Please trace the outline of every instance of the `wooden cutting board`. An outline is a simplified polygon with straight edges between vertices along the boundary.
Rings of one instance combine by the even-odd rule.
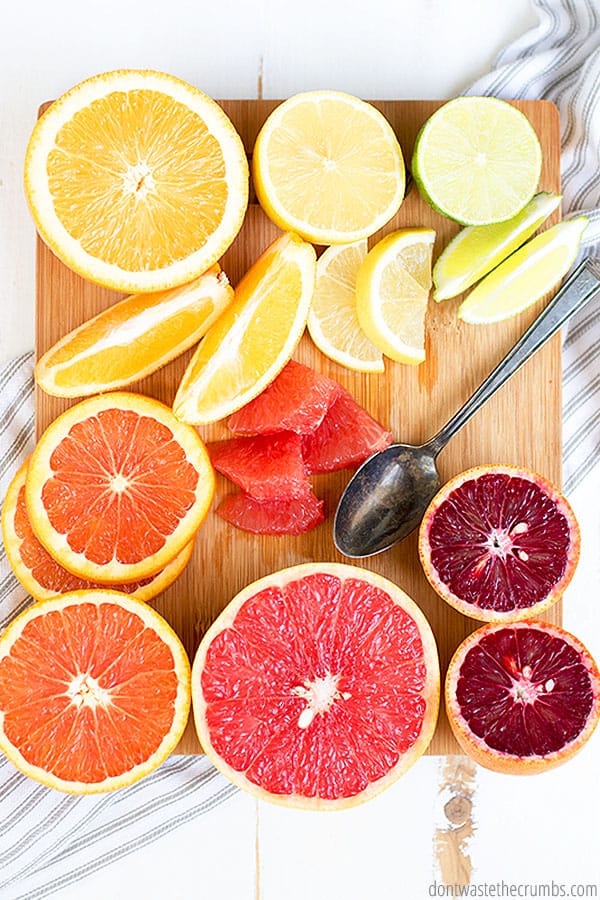
[[[384,375],[366,375],[350,372],[325,358],[305,335],[294,358],[339,380],[399,441],[422,442],[436,432],[504,355],[544,305],[544,300],[513,320],[491,326],[470,326],[456,320],[457,299],[437,305],[431,300],[427,318],[427,362],[414,368],[387,361]],[[282,567],[308,561],[346,561],[335,549],[332,538],[333,512],[350,472],[314,477],[315,492],[326,500],[327,522],[303,537],[252,536],[225,524],[212,510],[200,531],[191,562],[175,584],[152,603],[181,636],[191,659],[205,630],[233,596],[249,582]],[[557,336],[520,371],[452,441],[439,459],[442,480],[477,463],[498,462],[528,465],[558,484],[561,478],[561,367],[560,340]],[[37,355],[41,355],[64,334],[119,299],[121,295],[86,282],[64,266],[38,238],[37,253]],[[479,624],[460,615],[437,597],[427,584],[418,560],[416,533],[399,545],[378,556],[355,563],[394,580],[414,598],[429,619],[438,642],[442,675],[457,644]],[[221,264],[233,285],[279,232],[258,206],[253,194],[243,228]],[[524,101],[515,103],[528,117],[540,137],[544,160],[539,189],[560,191],[560,125],[556,108],[547,101]],[[422,199],[410,179],[408,193],[396,217],[369,242],[372,246],[384,233],[405,226],[427,226],[437,230],[434,259],[459,227],[436,213]],[[375,101],[395,130],[408,163],[419,126],[442,104],[432,101]],[[278,101],[222,101],[250,153],[259,127]],[[171,404],[191,351],[131,388]],[[36,391],[37,435],[70,404]],[[430,754],[459,753],[442,710]],[[188,753],[201,752],[191,721],[177,751]],[[206,441],[227,437],[224,424],[199,429]],[[215,505],[232,487],[219,475]],[[558,604],[548,614],[549,621],[560,622],[561,612]]]

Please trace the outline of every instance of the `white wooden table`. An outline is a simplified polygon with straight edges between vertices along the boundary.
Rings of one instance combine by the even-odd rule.
[[[87,0],[13,0],[4,6],[0,28],[0,362],[33,346],[34,300],[34,230],[24,203],[21,174],[24,148],[39,105],[92,73],[119,67],[147,67],[165,70],[189,80],[216,98],[285,97],[300,90],[335,87],[368,98],[450,98],[490,67],[499,49],[536,22],[528,0],[334,0],[289,3],[285,0],[259,0],[251,5],[238,0],[170,0],[160,3],[155,0]],[[139,855],[130,856],[55,896],[90,900],[110,898],[210,898],[214,900],[305,900],[417,900],[434,895],[442,880],[517,884],[591,882],[598,881],[598,762],[598,735],[569,766],[532,779],[512,779],[475,769],[463,759],[423,758],[395,787],[363,807],[337,814],[302,813],[263,805],[240,793],[210,814],[174,831]],[[599,617],[584,607],[582,586],[595,576],[584,565],[578,571],[565,612],[565,625],[583,636],[594,654],[600,658]]]

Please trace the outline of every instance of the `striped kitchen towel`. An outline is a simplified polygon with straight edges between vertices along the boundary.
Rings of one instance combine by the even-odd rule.
[[[33,900],[52,895],[129,854],[130,867],[142,867],[149,852],[160,852],[160,839],[173,829],[207,813],[235,791],[204,758],[173,757],[147,778],[118,793],[97,797],[68,797],[27,780],[6,760],[0,760],[0,898],[8,900]],[[586,252],[600,253],[600,53],[599,8],[589,0],[533,0],[539,19],[538,26],[501,53],[496,70],[472,86],[469,93],[494,95],[506,98],[548,98],[558,105],[562,121],[564,208],[569,215],[584,209],[591,222],[585,236]],[[587,554],[598,560],[598,518],[600,427],[600,304],[592,302],[572,322],[563,348],[564,426],[564,484],[589,543]],[[0,370],[0,499],[4,496],[9,480],[33,446],[32,353],[15,360]],[[31,601],[9,570],[3,548],[0,552],[0,626]],[[196,852],[200,839],[194,834],[192,852]],[[81,896],[86,896],[85,883],[81,884]]]

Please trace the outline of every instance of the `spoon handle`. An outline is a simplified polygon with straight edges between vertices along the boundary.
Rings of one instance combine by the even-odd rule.
[[[586,259],[575,269],[558,292],[498,365],[482,383],[473,394],[437,434],[427,442],[426,446],[435,457],[451,438],[516,371],[538,350],[577,312],[591,299],[600,292],[600,265],[594,260]]]

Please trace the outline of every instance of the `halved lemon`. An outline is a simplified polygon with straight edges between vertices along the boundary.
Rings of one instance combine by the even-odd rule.
[[[25,191],[40,236],[66,265],[90,280],[125,293],[163,290],[192,280],[220,258],[242,225],[248,199],[248,167],[243,143],[221,107],[200,90],[173,76],[149,70],[119,70],[97,75],[78,84],[53,103],[35,125],[25,157]]]
[[[411,228],[392,232],[380,241],[367,255],[357,274],[357,312],[360,325],[370,340],[390,358],[406,364],[418,364],[425,360],[424,335],[424,322],[431,282],[431,262],[435,230],[423,228]]]
[[[375,107],[351,95],[334,91],[314,91],[295,95],[275,108],[264,124],[257,138],[253,154],[253,175],[257,198],[269,217],[283,230],[296,232],[307,240],[324,245],[350,243],[368,237],[384,225],[397,211],[404,197],[405,171],[402,153],[391,124]]]
[[[246,273],[235,290],[234,300],[204,337],[186,370],[176,395],[173,409],[177,418],[194,425],[207,424],[221,419],[243,406],[265,389],[289,360],[304,331],[315,282],[316,254],[314,248],[292,232],[274,241]]]
[[[310,335],[317,347],[329,358],[351,370],[367,372],[384,372],[383,354],[367,337],[359,324],[356,307],[356,280],[358,271],[367,254],[367,240],[351,244],[330,247],[318,258],[315,290],[309,312],[307,324]]]

